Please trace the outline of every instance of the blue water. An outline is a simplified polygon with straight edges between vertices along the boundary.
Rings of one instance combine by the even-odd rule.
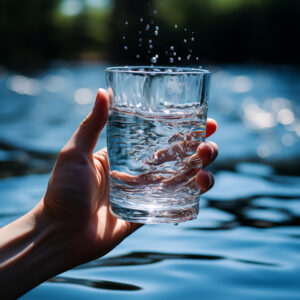
[[[300,118],[300,71],[290,67],[244,66],[207,66],[215,72],[212,79],[209,115],[218,121],[219,129],[212,139],[219,144],[220,156],[211,168],[216,180],[215,187],[201,198],[199,219],[176,225],[146,225],[136,232],[105,257],[66,272],[48,281],[26,294],[23,299],[158,299],[300,299]],[[104,86],[104,65],[83,63],[70,64],[59,63],[32,75],[17,74],[0,67],[0,226],[7,224],[33,207],[43,195],[57,152],[68,139],[84,116],[91,108],[97,88]],[[99,140],[98,147],[106,146],[105,130]]]

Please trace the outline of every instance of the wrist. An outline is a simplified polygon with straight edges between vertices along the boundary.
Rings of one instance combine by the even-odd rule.
[[[69,246],[65,234],[59,223],[53,222],[44,212],[40,204],[25,215],[14,222],[1,229],[0,240],[0,295],[6,298],[14,298],[19,296],[46,280],[68,269],[72,266],[68,253]],[[18,282],[17,286],[13,283]]]

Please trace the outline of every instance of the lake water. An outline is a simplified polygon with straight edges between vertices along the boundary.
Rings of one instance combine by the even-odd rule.
[[[59,275],[24,295],[22,299],[234,299],[300,299],[300,119],[300,71],[290,67],[244,66],[206,66],[214,72],[211,85],[209,115],[218,121],[219,131],[210,139],[218,143],[220,150],[219,158],[210,168],[215,175],[215,187],[201,198],[198,219],[178,225],[145,225],[106,256]],[[56,63],[47,69],[30,76],[0,69],[0,226],[7,224],[33,207],[40,199],[45,191],[50,172],[58,152],[71,135],[92,105],[97,88],[104,86],[104,65],[83,63]],[[106,145],[105,130],[98,143],[99,148]]]

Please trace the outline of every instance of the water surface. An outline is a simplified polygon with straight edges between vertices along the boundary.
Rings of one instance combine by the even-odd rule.
[[[274,68],[262,66],[224,66],[214,68],[209,109],[209,115],[217,119],[220,129],[212,139],[220,146],[219,158],[211,169],[217,178],[214,189],[201,197],[199,218],[176,226],[170,225],[148,225],[141,228],[106,256],[59,275],[24,295],[21,299],[140,299],[300,299],[300,211],[299,146],[300,126],[299,119],[300,71],[286,67]],[[33,207],[44,193],[51,169],[58,151],[68,139],[92,105],[97,88],[104,86],[104,64],[58,64],[31,76],[9,72],[1,68],[0,79],[0,226],[7,224]],[[106,138],[104,130],[97,147],[104,147]]]

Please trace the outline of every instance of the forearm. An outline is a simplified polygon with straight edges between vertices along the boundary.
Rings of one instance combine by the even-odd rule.
[[[67,241],[64,237],[64,232],[60,229],[58,224],[51,223],[46,217],[42,215],[38,206],[27,214],[14,222],[0,229],[0,299],[14,299],[25,293],[42,282],[57,274],[62,272],[71,267],[68,256],[68,246]]]

